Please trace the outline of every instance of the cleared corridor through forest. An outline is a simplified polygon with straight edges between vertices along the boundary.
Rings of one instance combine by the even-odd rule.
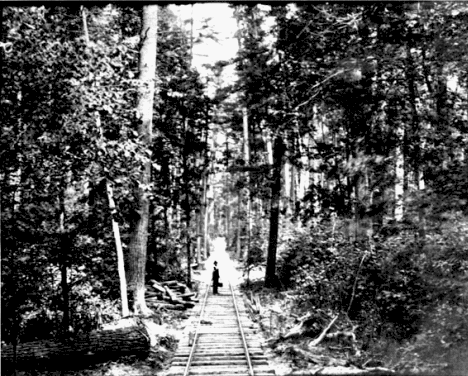
[[[229,257],[225,250],[225,244],[223,239],[219,238],[214,242],[215,249],[206,262],[206,269],[201,276],[200,291],[201,301],[193,310],[185,334],[182,338],[167,375],[222,375],[226,376],[243,375],[249,375],[270,376],[275,374],[273,369],[269,365],[261,346],[262,339],[258,329],[248,316],[244,304],[242,296],[238,288],[241,276],[234,263]],[[211,283],[211,274],[214,261],[217,261],[223,286],[219,288],[219,295],[213,295]]]

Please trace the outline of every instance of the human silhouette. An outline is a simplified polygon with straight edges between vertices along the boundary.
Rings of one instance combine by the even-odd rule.
[[[214,266],[212,275],[213,293],[215,295],[219,294],[218,293],[218,286],[220,277],[219,274],[219,270],[217,266],[217,261],[214,261]]]

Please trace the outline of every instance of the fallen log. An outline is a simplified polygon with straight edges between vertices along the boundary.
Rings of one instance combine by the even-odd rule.
[[[147,354],[150,348],[150,336],[143,327],[134,326],[133,327],[109,330],[97,331],[87,334],[79,335],[73,338],[61,341],[55,340],[47,340],[28,342],[18,344],[16,351],[16,366],[14,363],[14,349],[12,345],[2,346],[1,356],[2,364],[5,368],[27,369],[32,366],[37,367],[42,365],[52,368],[54,364],[72,368],[117,358],[126,355],[143,355]]]
[[[164,286],[176,286],[178,282],[177,280],[173,280],[169,281],[164,281],[160,283]]]
[[[149,303],[153,303],[164,302],[165,300],[161,299],[163,298],[155,297],[145,297],[146,302]]]
[[[150,304],[161,306],[182,306],[186,309],[188,308],[192,308],[196,305],[194,301],[190,301],[178,299],[173,299],[173,300],[167,297],[163,299],[159,299],[156,297],[146,297],[145,299],[149,305]]]
[[[145,293],[145,297],[148,298],[158,297],[162,296],[162,294],[158,292],[151,292],[147,290]]]
[[[165,288],[166,293],[170,299],[171,301],[175,301],[178,300],[176,294],[167,286],[163,287]]]
[[[381,367],[369,368],[363,368],[365,369],[351,367],[341,366],[327,366],[313,369],[299,370],[293,371],[285,376],[313,376],[317,375],[328,376],[381,376],[390,376],[396,374],[393,370]]]
[[[178,296],[184,300],[189,300],[197,294],[195,293],[191,292],[190,293],[180,294],[182,295]]]
[[[185,307],[188,308],[193,308],[195,305],[195,303],[187,301],[185,301],[184,304]]]
[[[165,293],[165,289],[164,288],[161,284],[154,280],[150,280],[150,286],[155,290],[163,294]]]
[[[179,283],[176,284],[177,288],[180,293],[185,293],[188,289],[188,288],[185,284]]]

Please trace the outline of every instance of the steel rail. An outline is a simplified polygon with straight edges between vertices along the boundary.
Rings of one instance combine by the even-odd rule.
[[[247,361],[249,370],[249,374],[250,376],[254,376],[254,373],[252,363],[249,352],[246,339],[245,336],[240,318],[239,310],[238,309],[235,295],[230,281],[229,280],[229,284],[234,304],[234,306],[236,313],[238,327],[240,332]],[[186,376],[188,375],[183,375]]]
[[[201,325],[201,323],[205,309],[208,296],[210,288],[209,284],[206,289],[205,295],[203,301],[202,306],[195,333],[191,349],[187,363],[186,367],[184,371],[184,376],[188,376],[189,371],[194,354],[196,347],[196,343],[198,336],[199,329]]]

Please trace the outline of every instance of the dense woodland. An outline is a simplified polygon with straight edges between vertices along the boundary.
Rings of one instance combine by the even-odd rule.
[[[208,80],[201,77],[192,63],[194,45],[217,36],[207,20],[202,31],[186,27],[167,6],[87,5],[6,6],[2,9],[1,172],[2,344],[71,337],[128,315],[152,315],[145,302],[145,282],[177,280],[192,286],[192,266],[206,260],[214,237],[225,236],[230,253],[244,265],[247,276],[255,271],[263,273],[262,281],[248,278],[246,285],[259,291],[265,302],[274,296],[285,311],[308,315],[297,335],[315,338],[335,315],[354,331],[353,356],[395,367],[402,361],[416,368],[426,364],[468,367],[459,364],[468,347],[468,4],[454,2],[315,3],[232,5],[237,24],[238,53],[233,60],[213,63]],[[238,80],[227,82],[224,72],[234,65]],[[279,334],[273,345],[287,340]],[[208,95],[208,87],[215,88],[215,95]]]

